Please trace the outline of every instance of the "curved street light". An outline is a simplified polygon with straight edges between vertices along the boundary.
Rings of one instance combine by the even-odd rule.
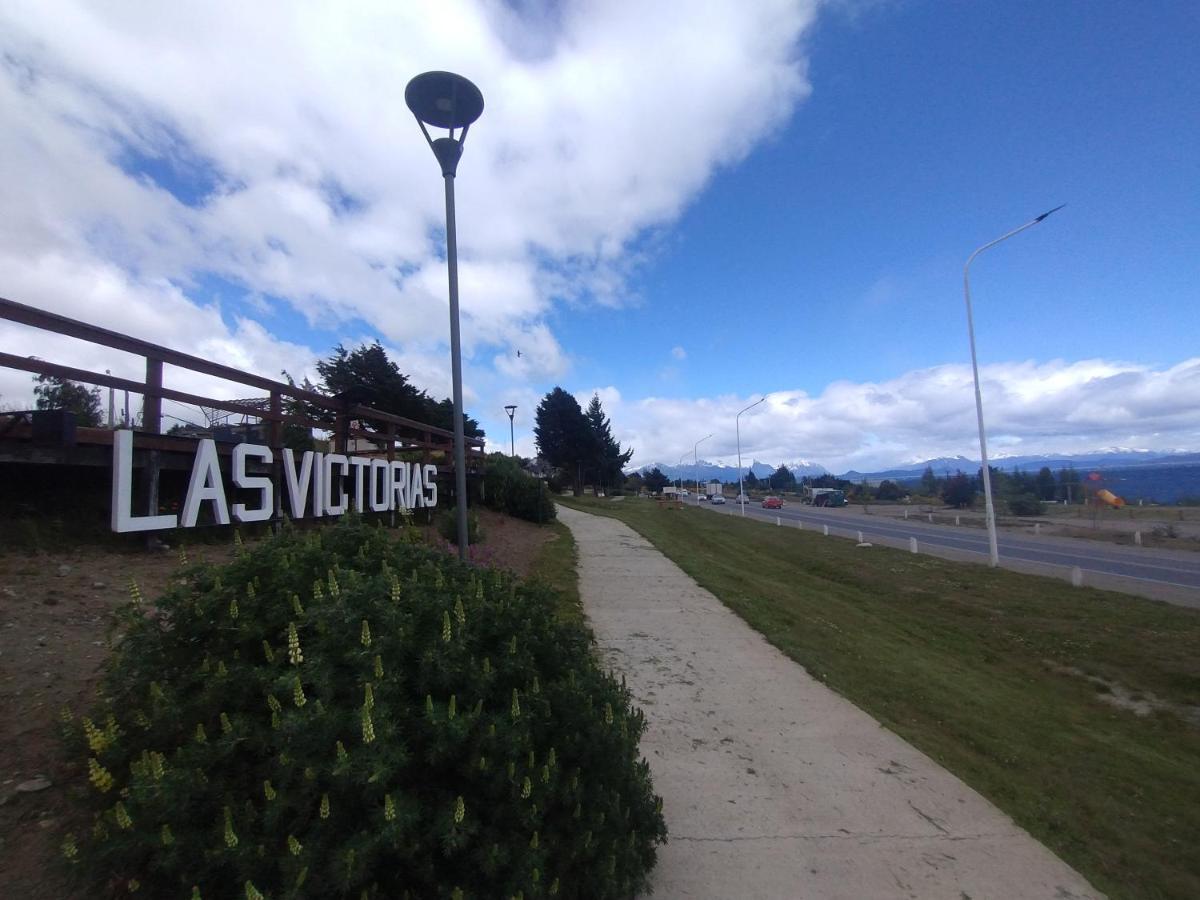
[[[1032,220],[975,250],[967,260],[964,269],[964,291],[973,375],[985,500],[985,518],[989,542],[989,567],[995,567],[999,565],[998,543],[988,458],[977,360],[969,279],[969,271],[971,264],[980,253],[1039,223],[1064,206],[1064,204],[1038,216]]]
[[[460,334],[454,188],[454,179],[469,127],[482,113],[484,106],[482,94],[474,84],[462,76],[447,72],[433,71],[418,75],[409,82],[405,91],[405,101],[417,120],[422,132],[441,167],[445,185],[446,228],[453,394],[455,484],[457,507],[457,529],[459,556],[464,562],[468,557],[468,533]],[[449,131],[447,137],[432,138],[426,126]],[[462,129],[456,139],[455,129]]]
[[[699,484],[698,475],[698,448],[699,444],[713,437],[712,433],[699,440],[694,444],[694,461],[693,465],[696,489],[696,504],[698,507],[700,500]]]
[[[736,414],[735,419],[735,427],[737,435],[737,449],[739,478],[738,482],[739,486],[739,505],[743,518],[745,514],[745,497],[743,487],[742,462],[740,450],[740,416],[751,409],[765,401],[765,395],[757,401],[751,404]]]

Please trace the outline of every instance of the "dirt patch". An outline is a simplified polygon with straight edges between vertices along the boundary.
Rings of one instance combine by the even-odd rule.
[[[182,564],[177,550],[123,552],[80,547],[47,554],[0,550],[0,707],[4,712],[0,719],[0,897],[27,900],[60,900],[80,896],[57,864],[58,846],[74,812],[70,793],[87,787],[83,761],[65,758],[59,739],[59,713],[65,705],[78,713],[90,707],[112,635],[113,612],[128,599],[130,578],[135,580],[148,601],[158,596]],[[473,551],[473,560],[507,569],[526,578],[544,543],[554,538],[554,531],[485,510],[477,511],[485,539]],[[191,561],[227,562],[233,555],[233,544],[189,547]]]
[[[1138,716],[1148,716],[1156,712],[1169,712],[1200,728],[1200,707],[1178,704],[1163,700],[1152,693],[1143,691],[1132,691],[1123,685],[1085,672],[1077,667],[1061,665],[1049,660],[1043,660],[1044,666],[1058,673],[1086,680],[1095,690],[1097,699],[1114,707],[1131,712]]]

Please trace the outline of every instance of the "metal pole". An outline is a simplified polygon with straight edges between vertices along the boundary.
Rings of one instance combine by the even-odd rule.
[[[510,456],[515,457],[515,438],[513,418],[513,414],[510,414]]]
[[[1037,224],[1062,207],[1062,205],[1045,213],[1000,237],[976,249],[969,257],[964,267],[964,291],[973,375],[982,468],[982,477],[985,495],[985,518],[989,542],[989,566],[996,567],[999,563],[998,545],[984,422],[977,359],[969,281],[969,266],[980,253]]]
[[[753,403],[742,410],[735,416],[735,427],[737,438],[737,446],[739,478],[738,482],[739,486],[739,505],[742,518],[745,514],[745,498],[743,486],[742,461],[740,450],[740,415],[744,413],[765,401],[765,396]]]
[[[462,384],[455,212],[453,173],[445,173],[446,231],[448,272],[454,420],[454,450],[458,545],[460,560],[468,560],[468,532]]]
[[[694,472],[696,491],[696,505],[698,506],[700,501],[699,498],[700,497],[698,476],[698,448],[699,444],[713,436],[712,433],[696,442],[694,446]]]
[[[115,393],[114,388],[110,385],[108,389],[108,428],[113,430],[115,423]],[[111,371],[108,369],[105,370],[106,375],[111,375]]]

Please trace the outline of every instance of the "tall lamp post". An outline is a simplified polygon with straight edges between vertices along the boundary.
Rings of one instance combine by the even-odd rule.
[[[510,455],[515,458],[515,442],[513,421],[517,405],[507,405],[504,407],[510,419]]]
[[[696,442],[694,446],[694,465],[693,463],[696,489],[696,504],[698,507],[700,500],[700,495],[698,475],[698,445],[714,436],[711,433]]]
[[[682,461],[686,456],[686,452],[682,454],[677,463],[678,485],[677,491],[678,489],[682,493]]]
[[[405,102],[413,113],[442,170],[445,187],[446,229],[453,395],[455,484],[457,507],[457,529],[459,556],[464,562],[468,557],[468,532],[460,334],[454,188],[454,180],[469,126],[478,119],[484,108],[482,94],[474,84],[462,76],[447,72],[433,71],[418,75],[409,82],[405,91]],[[448,136],[432,139],[426,126],[448,130]],[[455,129],[461,129],[456,139]]]
[[[996,567],[999,563],[998,543],[988,458],[977,360],[969,279],[970,265],[980,253],[1039,223],[1064,206],[1060,205],[977,249],[968,258],[964,267],[964,292],[973,375],[982,468],[982,477],[985,495],[985,518],[989,542],[989,567]]]
[[[744,517],[745,511],[745,498],[743,486],[742,463],[740,448],[740,415],[746,412],[765,401],[766,397],[764,395],[760,400],[751,404],[736,414],[735,419],[735,427],[737,438],[738,470],[739,472],[739,504],[742,516]]]

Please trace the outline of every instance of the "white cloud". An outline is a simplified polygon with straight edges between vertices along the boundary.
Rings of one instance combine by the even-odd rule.
[[[1200,444],[1200,357],[1164,369],[1109,360],[998,363],[980,369],[989,444],[1001,455],[1084,452],[1114,446],[1159,450],[1194,447]],[[802,391],[774,391],[761,406],[743,416],[740,425],[743,463],[752,457],[774,462],[802,458],[818,462],[835,471],[870,470],[940,456],[979,456],[972,378],[969,366],[947,365],[908,372],[888,381],[875,383],[833,382],[815,397]],[[674,461],[708,430],[717,432],[706,445],[706,457],[736,463],[735,413],[756,398],[722,396],[713,398],[624,400],[613,422],[617,439],[637,450],[632,465]]]
[[[687,359],[687,354],[683,347],[679,346],[674,346],[671,351],[671,356],[676,360],[681,361]]]
[[[348,329],[378,334],[440,394],[448,329],[445,271],[441,256],[442,188],[436,165],[402,99],[411,75],[434,67],[461,71],[481,86],[488,107],[470,135],[457,181],[464,348],[473,396],[488,410],[516,384],[543,388],[569,370],[570,358],[551,329],[555,303],[633,303],[625,282],[639,258],[639,238],[672,222],[721,166],[733,165],[783,122],[809,89],[798,42],[815,17],[816,0],[570,3],[521,11],[483,0],[290,4],[219,2],[196,6],[47,1],[7,6],[0,14],[0,244],[5,250],[3,295],[191,351],[207,348],[246,365],[302,369],[328,346],[302,347],[276,336],[293,316],[332,337]],[[193,295],[200,276],[211,272],[252,292],[236,325]],[[483,414],[485,428],[508,424]]]

